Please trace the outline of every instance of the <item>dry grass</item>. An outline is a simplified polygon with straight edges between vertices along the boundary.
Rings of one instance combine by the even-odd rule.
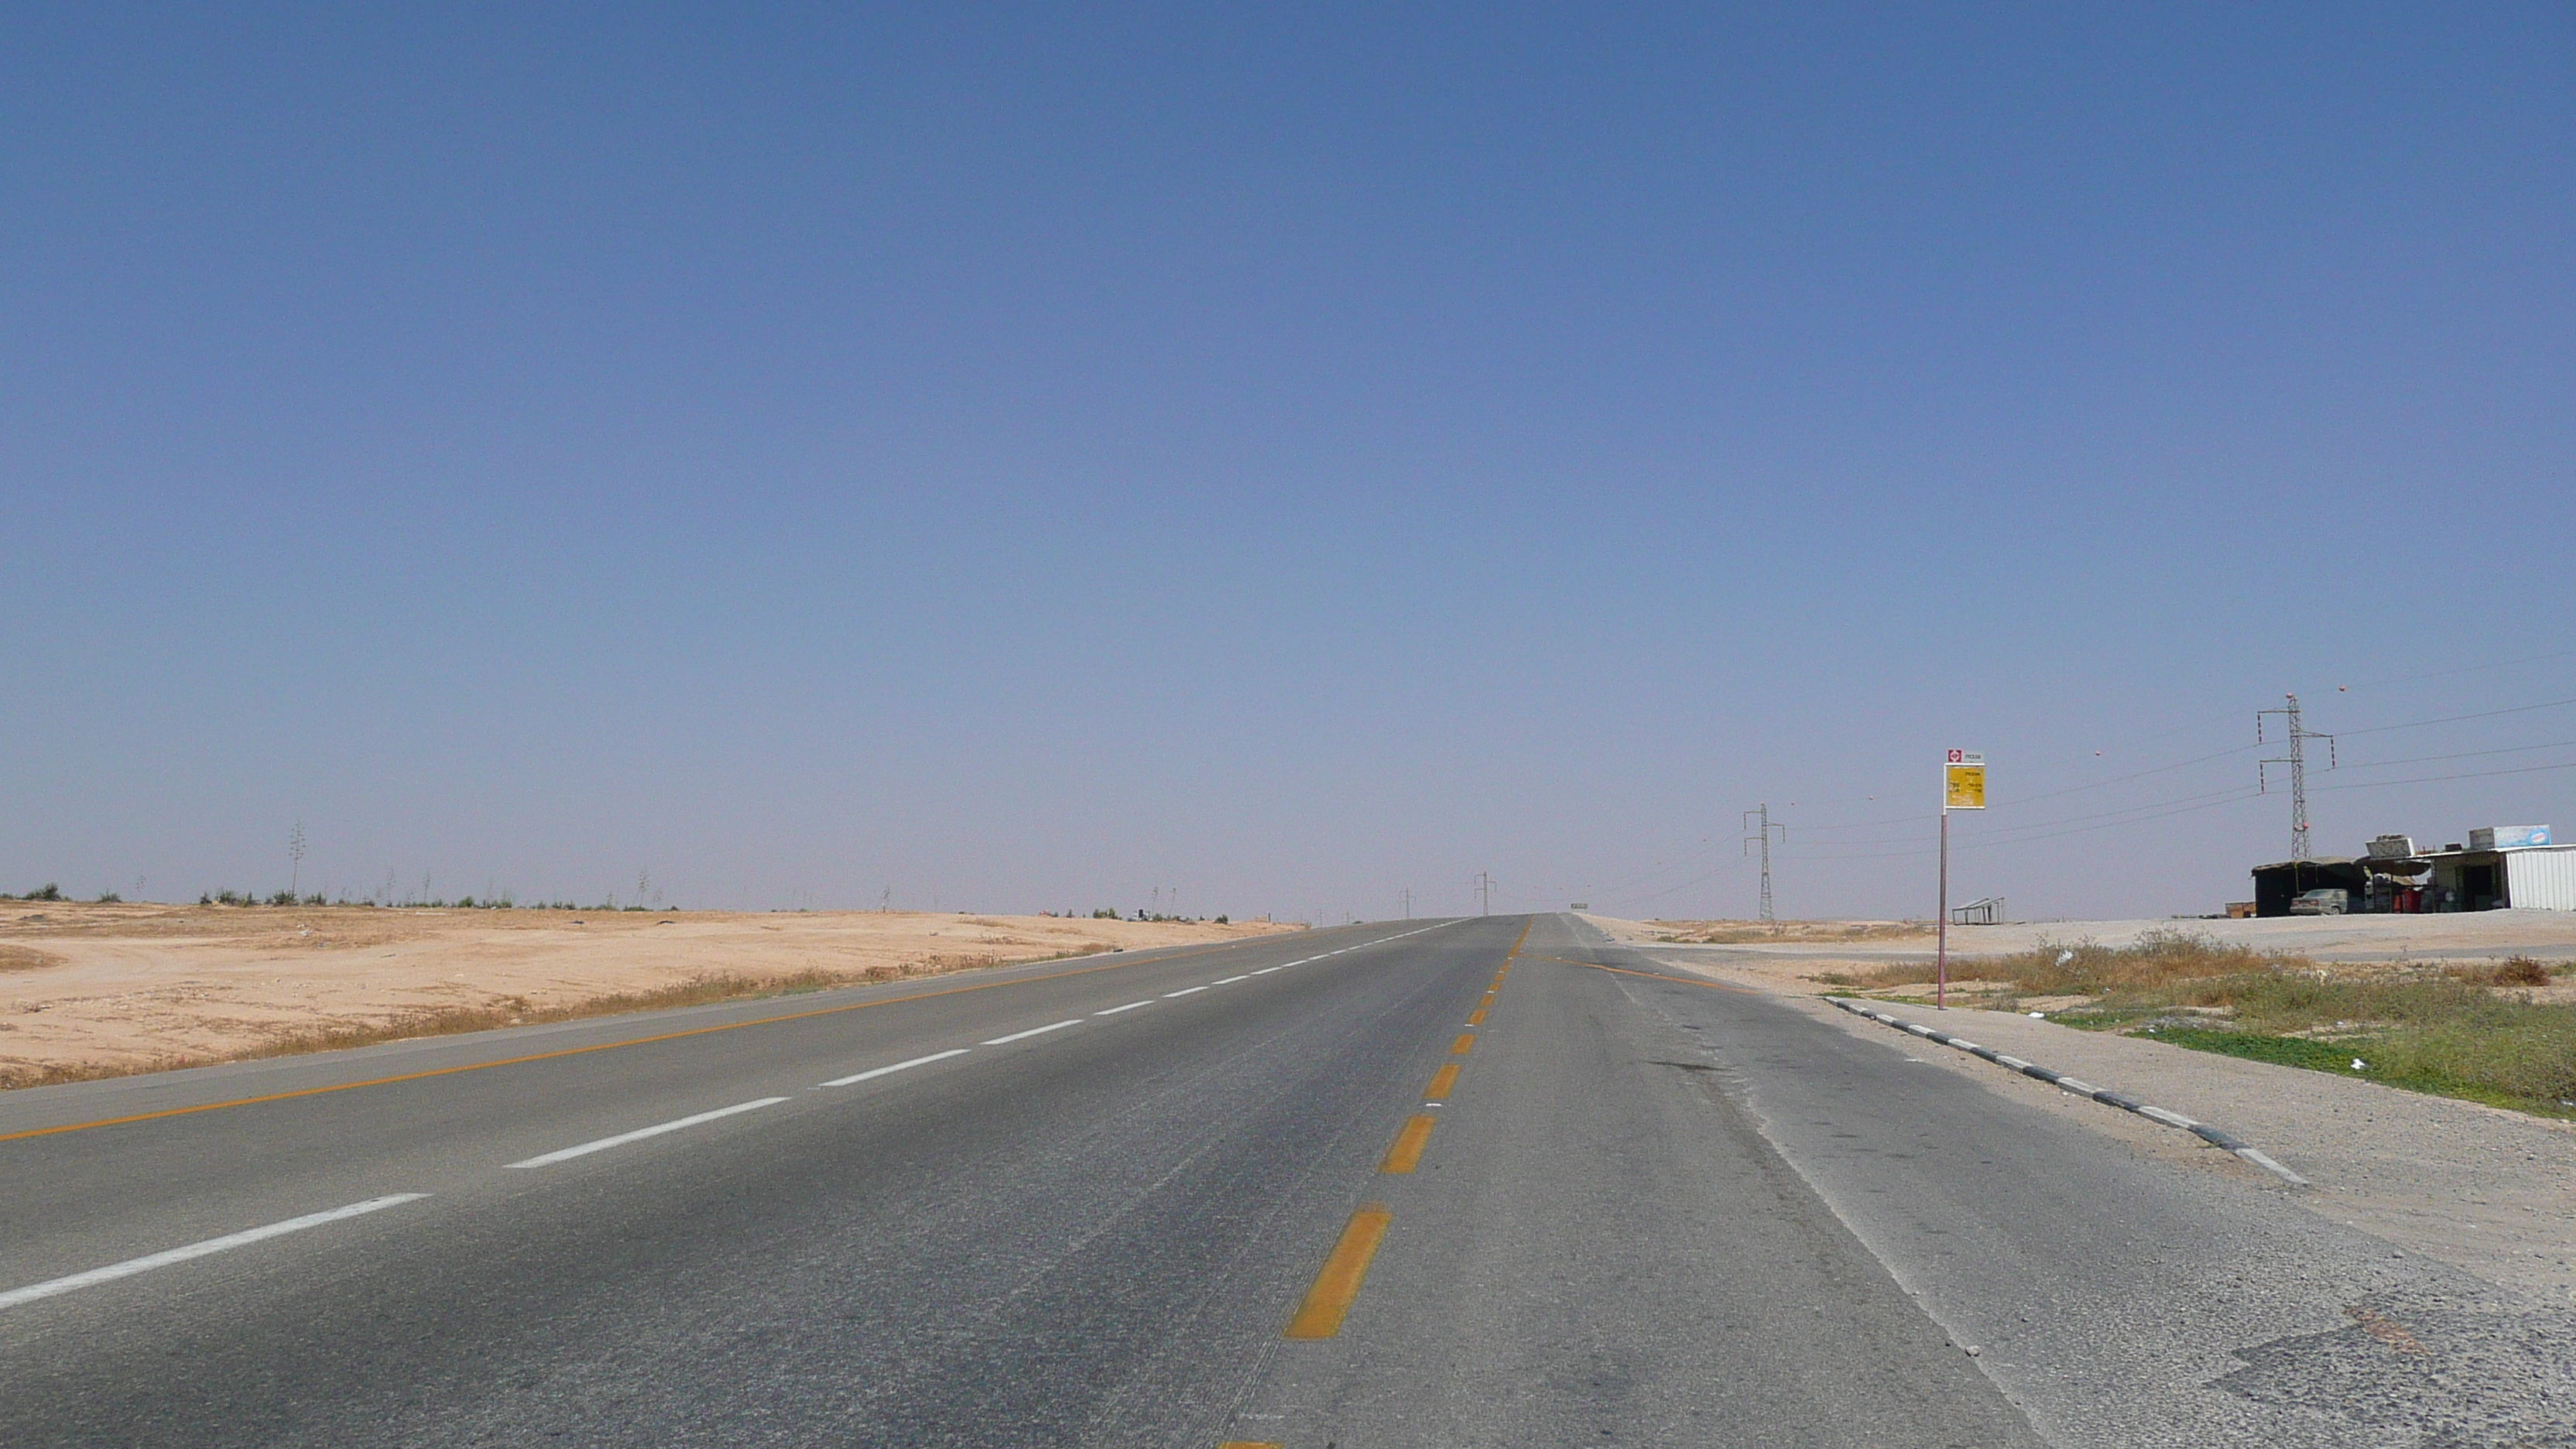
[[[2490,987],[2540,987],[2549,985],[2555,980],[2549,965],[2528,956],[2517,955],[2489,966],[2454,966],[2446,973],[2453,978],[2474,985]]]
[[[1829,943],[1897,939],[1932,934],[1932,924],[1919,922],[1811,920],[1755,921],[1718,920],[1714,921],[1660,921],[1648,923],[1656,929],[1656,940],[1677,944],[1743,944],[1767,942]]]
[[[381,1021],[339,1024],[280,1034],[253,1047],[213,1054],[174,1054],[149,1060],[107,1064],[69,1064],[39,1068],[0,1068],[0,1090],[111,1078],[223,1063],[347,1049],[397,1041],[812,992],[865,983],[880,983],[998,966],[1035,964],[1031,958],[1008,962],[987,957],[934,957],[853,971],[808,970],[774,975],[707,973],[665,987],[605,995],[553,1006],[538,1006],[519,996],[505,996],[483,1006],[438,1008],[406,1013]],[[1070,951],[1034,960],[1059,960],[1091,954],[1087,951]]]
[[[2285,1064],[2328,1068],[2396,1085],[2555,1114],[2576,1103],[2576,1006],[2535,1002],[2524,988],[2548,985],[2555,977],[2550,966],[2526,956],[2475,967],[2331,969],[2302,956],[2263,952],[2174,930],[2149,934],[2130,947],[2051,943],[2021,955],[1974,963],[1977,974],[2001,985],[1993,1004],[2016,1009],[2021,998],[2084,998],[2088,1006],[2051,1014],[2069,1025],[2150,1032],[2167,1041]],[[1849,979],[1849,985],[1881,988],[1932,980],[1930,963],[1901,963]]]
[[[0,943],[0,972],[42,969],[60,964],[61,958],[36,948],[10,943]]]

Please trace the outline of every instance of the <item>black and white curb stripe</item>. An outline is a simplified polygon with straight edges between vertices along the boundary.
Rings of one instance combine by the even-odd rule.
[[[2218,1128],[2116,1092],[1997,1051],[1935,1029],[1869,1008],[1867,1004],[1843,998],[1825,997],[1831,1005],[1930,1041],[1963,1051],[2074,1093],[2191,1133],[2221,1149],[2274,1174],[2293,1186],[2309,1186],[2309,1181],[2261,1151]]]

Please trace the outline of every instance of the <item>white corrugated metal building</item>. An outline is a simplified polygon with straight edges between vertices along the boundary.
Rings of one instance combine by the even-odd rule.
[[[2576,845],[2523,848],[2497,852],[2504,869],[2504,906],[2576,911]]]
[[[2486,828],[2471,832],[2467,848],[2423,852],[2422,858],[2431,864],[2435,894],[2448,909],[2477,910],[2505,908],[2576,910],[2576,845],[2553,845],[2548,826]]]

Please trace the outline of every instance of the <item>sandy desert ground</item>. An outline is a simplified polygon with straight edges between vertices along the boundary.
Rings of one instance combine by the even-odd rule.
[[[780,986],[918,975],[1076,954],[1215,942],[1292,928],[1264,923],[1151,923],[1100,919],[873,912],[755,913],[248,907],[0,902],[0,1087],[217,1061],[458,1025],[499,1024],[621,1002],[638,1006]]]
[[[2043,946],[2085,943],[2124,948],[2153,932],[2183,932],[2221,943],[2305,958],[2319,967],[2364,975],[2464,963],[2489,963],[2521,954],[2546,962],[2576,960],[2576,911],[2503,910],[2472,913],[2273,918],[2236,920],[2174,919],[2067,921],[1952,928],[1947,945],[1953,962],[1952,987],[1971,994],[2002,985],[1979,978],[1977,961],[2015,955]],[[1930,961],[1935,948],[1935,929],[1927,922],[1847,921],[1639,921],[1588,915],[1584,918],[1627,943],[1654,950],[1697,971],[1806,995],[1845,989],[1852,978],[1899,961]],[[2576,978],[2562,977],[2556,985],[2525,993],[2541,1001],[2576,1001]],[[1892,995],[1931,994],[1927,986],[1887,988]],[[2053,1009],[2055,998],[2032,998],[2029,1004]]]

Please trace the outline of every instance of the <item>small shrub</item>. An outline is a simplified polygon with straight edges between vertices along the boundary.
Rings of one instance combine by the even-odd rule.
[[[267,900],[267,904],[274,906],[293,906],[299,904],[299,898],[294,892],[286,890],[279,890],[271,895]]]
[[[1213,919],[1216,924],[1230,924],[1228,915],[1224,914],[1220,914]]]
[[[59,902],[65,899],[57,883],[49,882],[42,886],[23,895],[20,899],[31,902]]]
[[[2553,976],[2545,964],[2529,956],[2517,955],[2496,964],[2485,973],[2486,984],[2497,986],[2535,987],[2549,985]]]
[[[95,903],[103,904],[122,903],[122,898],[121,894],[112,890],[108,890],[100,893],[95,899]]]

